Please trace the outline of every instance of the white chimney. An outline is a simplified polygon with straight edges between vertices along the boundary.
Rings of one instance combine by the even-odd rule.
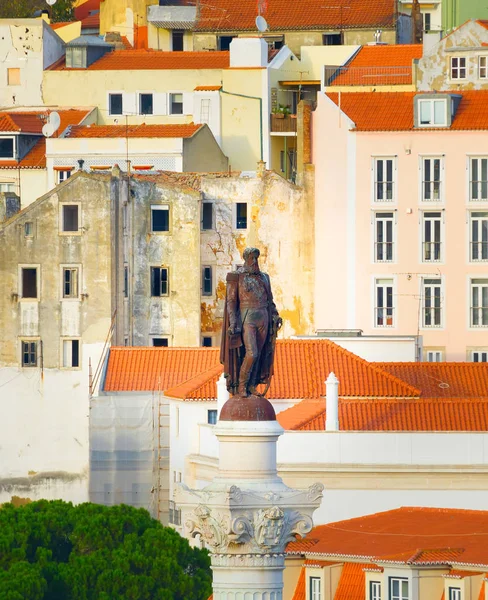
[[[222,408],[224,404],[229,398],[229,393],[226,384],[226,380],[223,373],[218,380],[216,386],[217,384],[217,419],[219,419]]]
[[[429,55],[436,45],[441,41],[442,37],[442,31],[424,31],[422,40],[423,44],[423,56]]]
[[[330,373],[325,383],[326,385],[326,431],[339,431],[339,410],[338,391],[339,381],[333,372]]]
[[[230,48],[230,67],[265,67],[268,63],[268,43],[261,37],[244,37],[242,38],[235,38],[231,41]]]

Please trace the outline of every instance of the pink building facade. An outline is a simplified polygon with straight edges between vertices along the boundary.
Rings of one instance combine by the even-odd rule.
[[[488,91],[472,91],[457,94],[367,93],[319,94],[317,108],[313,116],[313,159],[316,166],[316,325],[318,329],[361,329],[366,334],[422,335],[424,348],[421,360],[488,361]]]

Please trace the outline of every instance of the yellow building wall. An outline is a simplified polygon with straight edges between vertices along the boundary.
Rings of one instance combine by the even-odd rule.
[[[171,31],[166,29],[158,28],[148,22],[148,48],[156,50],[167,51],[172,51],[171,42]],[[193,40],[194,36],[191,31],[185,31],[183,43],[184,45],[184,51],[193,51],[194,47]]]
[[[13,183],[14,187],[13,191],[21,198],[21,208],[23,209],[30,205],[38,198],[48,191],[47,180],[47,171],[44,167],[43,169],[0,169],[0,183]]]
[[[151,5],[158,4],[158,0],[104,0],[100,5],[100,32],[102,35],[109,31],[119,31],[122,35],[126,35],[132,44],[133,40],[133,25],[143,26],[147,26],[147,7]]]
[[[75,21],[62,27],[55,29],[55,33],[66,43],[70,42],[70,41],[80,37],[81,33],[81,21]]]

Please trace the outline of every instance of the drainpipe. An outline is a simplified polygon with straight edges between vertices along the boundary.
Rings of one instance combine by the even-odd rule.
[[[339,381],[333,372],[331,372],[326,381],[326,431],[339,431],[338,397],[338,389]]]
[[[235,93],[230,92],[220,89],[221,93],[238,97],[259,100],[260,120],[260,160],[263,161],[263,125],[262,123],[263,117],[262,98],[260,97],[253,96]]]

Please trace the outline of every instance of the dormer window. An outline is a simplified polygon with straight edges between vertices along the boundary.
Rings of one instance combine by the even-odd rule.
[[[436,99],[430,98],[428,99],[419,99],[418,103],[419,113],[418,127],[447,127],[447,98]]]
[[[5,159],[11,159],[15,158],[14,150],[15,148],[14,137],[0,137],[0,158]]]
[[[451,80],[462,80],[466,79],[466,75],[467,71],[466,66],[466,57],[451,57]]]

